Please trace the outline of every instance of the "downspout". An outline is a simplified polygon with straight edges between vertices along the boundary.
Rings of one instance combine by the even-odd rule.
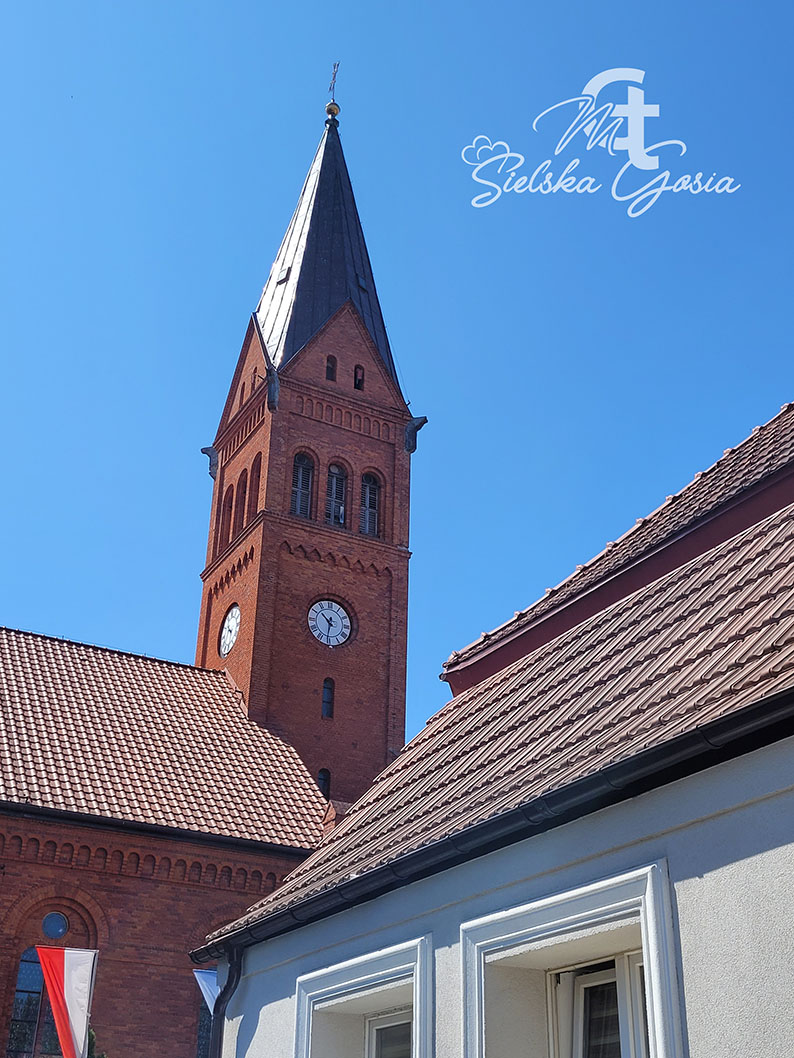
[[[225,1015],[228,1004],[240,980],[242,968],[243,951],[242,947],[234,946],[229,953],[229,970],[226,982],[218,995],[213,1008],[212,1015],[209,1049],[209,1058],[221,1058],[221,1053]]]

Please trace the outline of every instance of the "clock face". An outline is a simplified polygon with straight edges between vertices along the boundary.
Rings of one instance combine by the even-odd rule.
[[[241,616],[240,608],[237,604],[233,604],[229,609],[224,618],[221,628],[219,643],[219,652],[221,656],[225,658],[229,653],[234,645],[239,631]]]
[[[330,600],[319,600],[310,609],[308,613],[308,623],[310,631],[320,642],[330,647],[334,647],[344,644],[351,635],[352,625],[350,617],[344,608],[340,604]]]

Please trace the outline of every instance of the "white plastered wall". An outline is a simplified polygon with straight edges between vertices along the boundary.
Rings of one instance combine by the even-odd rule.
[[[229,1007],[223,1058],[295,1058],[295,984],[298,977],[420,936],[430,936],[433,1000],[430,1010],[437,1058],[461,1058],[463,1031],[460,932],[461,923],[617,875],[648,863],[665,860],[669,872],[683,1031],[683,1058],[790,1058],[794,1053],[794,885],[794,739],[790,739],[460,866],[246,951],[243,976]],[[539,1058],[538,1028],[504,1020],[494,1041],[494,1055]],[[504,986],[513,989],[526,987],[527,977],[512,977]]]

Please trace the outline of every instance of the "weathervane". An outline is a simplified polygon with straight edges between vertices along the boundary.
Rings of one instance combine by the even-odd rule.
[[[337,117],[340,111],[340,107],[335,100],[335,87],[339,62],[333,63],[332,77],[329,86],[329,91],[331,95],[331,99],[326,105],[325,109],[328,116],[326,122],[326,126],[331,127],[338,127]]]

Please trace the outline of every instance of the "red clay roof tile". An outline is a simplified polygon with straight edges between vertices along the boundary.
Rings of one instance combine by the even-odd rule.
[[[215,835],[306,848],[317,845],[326,804],[293,747],[247,719],[238,695],[223,673],[9,629],[0,630],[0,800]]]
[[[599,613],[450,701],[382,774],[318,848],[277,891],[209,939],[216,940],[397,859],[555,791],[682,734],[794,686],[794,505],[787,507]]]

